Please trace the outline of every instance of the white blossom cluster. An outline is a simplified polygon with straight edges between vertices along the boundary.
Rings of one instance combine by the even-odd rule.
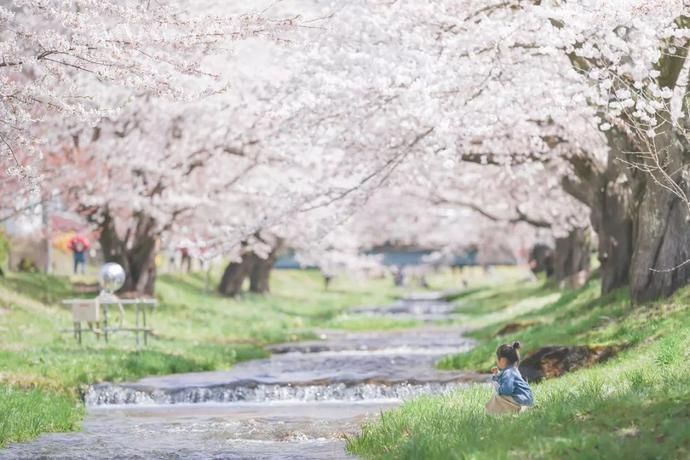
[[[310,261],[317,252],[339,253],[331,264],[363,264],[362,260],[345,256],[384,242],[455,247],[501,238],[518,246],[566,234],[571,228],[587,226],[588,210],[561,188],[562,179],[573,175],[572,158],[584,158],[604,168],[609,159],[611,130],[628,135],[640,155],[659,155],[661,138],[670,130],[685,138],[688,65],[685,60],[690,32],[687,6],[680,0],[558,1],[498,0],[290,1],[243,13],[244,2],[182,2],[16,0],[0,2],[0,147],[8,174],[2,178],[4,205],[15,205],[28,176],[40,190],[61,190],[70,204],[97,224],[105,214],[116,218],[123,233],[143,214],[156,221],[156,230],[171,246],[185,240],[203,241],[210,254],[235,254],[249,243],[264,253],[262,233],[285,238]],[[657,158],[657,166],[632,155],[630,163],[652,174],[665,164]],[[672,66],[681,67],[670,83]]]

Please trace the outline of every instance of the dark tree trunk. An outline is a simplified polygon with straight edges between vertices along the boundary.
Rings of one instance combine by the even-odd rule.
[[[611,132],[608,137],[609,145],[611,149],[607,165],[597,165],[590,158],[575,157],[570,160],[578,181],[565,178],[563,183],[565,191],[591,208],[590,221],[598,237],[598,255],[601,265],[602,295],[629,284],[631,262],[633,251],[633,224],[634,218],[633,191],[629,174],[619,160],[632,148],[621,133]]]
[[[156,239],[148,236],[139,240],[138,244],[133,247],[129,252],[131,274],[134,284],[135,291],[149,295],[154,295],[157,272],[155,261],[156,253]]]
[[[667,121],[674,117],[666,111],[657,113],[658,123],[652,151],[658,156],[647,173],[640,176],[638,204],[634,228],[634,249],[631,273],[631,294],[634,302],[642,302],[668,296],[690,281],[690,217],[687,200],[690,190],[686,175],[688,169],[690,146],[685,133],[690,126],[690,100],[684,97],[682,107],[684,118],[677,122],[682,125],[682,130]],[[677,86],[685,64],[690,42],[686,40],[686,46],[679,47],[678,53],[663,53],[657,65],[660,74],[658,78],[658,86],[673,89]],[[684,28],[690,24],[690,19],[685,15],[675,21]],[[649,163],[652,158],[646,155],[635,160]],[[646,151],[648,146],[643,146],[640,150]]]
[[[631,293],[634,302],[643,302],[669,296],[690,281],[690,264],[685,264],[690,258],[690,229],[688,225],[688,212],[683,202],[655,184],[649,184],[639,208],[635,230],[635,251],[633,256],[631,276]]]
[[[659,185],[666,182],[660,171],[641,175],[641,184],[634,228],[634,250],[631,273],[631,294],[634,302],[643,302],[669,296],[690,281],[690,232],[688,207],[684,201],[667,189]],[[659,156],[667,171],[680,171],[685,169],[687,152],[671,132],[667,131],[656,135],[655,144]],[[688,196],[690,189],[682,176],[676,176],[676,185],[680,193]]]
[[[562,282],[570,287],[581,287],[586,282],[591,266],[591,241],[589,230],[580,228],[572,230],[568,236],[557,239],[554,252],[554,277],[558,282]]]
[[[105,261],[118,263],[123,267],[127,275],[126,281],[120,292],[129,292],[134,291],[148,295],[153,295],[155,290],[156,272],[155,259],[157,247],[156,243],[155,222],[152,218],[142,215],[137,215],[134,230],[129,230],[123,239],[116,234],[114,221],[107,213],[102,226],[99,241],[103,251]]]
[[[218,289],[219,293],[225,296],[232,297],[238,296],[241,292],[245,279],[249,276],[252,271],[255,260],[253,254],[250,253],[243,255],[241,261],[229,263],[225,270]]]
[[[187,273],[191,273],[192,269],[192,260],[191,256],[187,254],[183,254],[181,258],[181,269]]]
[[[598,201],[601,205],[592,207],[592,223],[599,236],[599,256],[602,263],[602,289],[603,294],[629,283],[633,302],[642,302],[668,296],[690,281],[690,264],[685,264],[690,258],[690,233],[688,225],[688,210],[683,201],[658,183],[664,183],[664,179],[647,172],[643,173],[632,171],[615,159],[614,152],[621,159],[638,149],[621,136],[609,137],[609,144],[612,148],[608,167],[603,175]],[[655,140],[656,148],[667,170],[680,171],[684,163],[684,151],[669,133],[661,133]],[[684,187],[687,194],[687,185],[683,182],[678,182],[679,187]]]
[[[250,292],[263,294],[270,292],[270,273],[277,259],[279,251],[281,250],[283,242],[281,239],[277,239],[272,248],[267,258],[262,258],[252,251],[248,251],[243,254],[240,262],[232,262],[226,267],[218,289],[222,295],[233,297],[240,294],[245,280],[250,279]]]
[[[283,241],[278,238],[276,242],[273,246],[270,253],[267,258],[263,259],[254,254],[255,260],[250,277],[250,291],[254,293],[264,294],[270,292],[270,273],[277,260],[279,251],[282,249]]]
[[[554,250],[549,246],[542,244],[537,244],[531,249],[529,257],[529,262],[531,270],[534,274],[545,272],[548,279],[554,275],[554,265],[553,254]]]
[[[683,174],[687,171],[690,146],[683,131],[690,127],[690,100],[684,97],[682,107],[684,130],[679,130],[672,121],[673,115],[667,111],[658,111],[653,144],[644,135],[640,136],[635,132],[621,133],[613,129],[606,132],[610,150],[606,172],[622,169],[621,164],[636,164],[639,168],[627,168],[625,173],[605,176],[604,187],[593,189],[604,191],[605,203],[597,217],[593,207],[593,226],[600,232],[603,276],[608,277],[602,285],[605,290],[629,280],[633,302],[642,302],[668,296],[690,281],[690,233],[687,228],[690,217],[685,201],[690,188]],[[676,53],[661,53],[655,67],[659,73],[655,81],[661,87],[675,90],[685,67],[690,41],[686,40]],[[574,68],[581,70],[596,67],[599,63],[573,54],[569,55]],[[690,19],[683,14],[674,21],[679,27],[688,28]],[[608,195],[616,195],[614,200]],[[636,151],[643,155],[634,155]]]
[[[633,251],[633,219],[632,192],[626,174],[617,167],[609,166],[604,176],[599,195],[599,203],[595,212],[599,215],[593,221],[599,238],[598,255],[601,265],[602,287],[602,293],[605,294],[629,284],[631,262]]]

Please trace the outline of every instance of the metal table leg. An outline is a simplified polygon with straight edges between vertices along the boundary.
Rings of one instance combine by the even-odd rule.
[[[82,333],[81,322],[75,322],[75,335],[77,339],[80,346],[82,345]]]
[[[103,329],[104,334],[104,338],[106,345],[108,342],[108,337],[109,333],[108,328],[109,328],[108,317],[108,304],[104,302],[103,306],[104,316],[104,331]]]
[[[135,332],[136,340],[136,344],[137,348],[140,348],[140,340],[139,336],[140,330],[139,332],[140,326],[140,307],[141,305],[137,303],[136,306],[135,321],[136,325]]]

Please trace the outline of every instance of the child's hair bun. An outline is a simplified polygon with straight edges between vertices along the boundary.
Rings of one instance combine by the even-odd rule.
[[[517,341],[513,343],[512,348],[516,350],[519,350],[521,347],[521,345],[519,341]]]

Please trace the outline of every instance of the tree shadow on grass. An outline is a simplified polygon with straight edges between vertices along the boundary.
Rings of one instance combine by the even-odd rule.
[[[287,316],[294,317],[298,317],[307,318],[315,320],[320,320],[326,321],[331,319],[337,316],[347,309],[328,310],[313,312],[314,313],[306,312],[298,312],[283,308],[275,304],[272,303],[267,305],[267,308],[273,311]]]
[[[66,299],[72,297],[93,297],[92,294],[76,292],[68,278],[48,275],[40,273],[10,273],[5,278],[0,278],[0,282],[12,290],[44,304],[57,304]]]
[[[205,288],[205,281],[199,280],[192,276],[183,276],[163,275],[159,281],[168,285],[167,287],[171,289],[179,289],[188,295],[197,296],[220,297],[217,293],[214,285],[210,284],[207,292]]]
[[[466,289],[456,292],[451,292],[442,296],[442,300],[449,302],[454,302],[490,289],[490,286],[482,286],[480,287],[470,288]]]
[[[553,293],[556,290],[544,283],[540,283],[536,285],[519,285],[504,289],[488,288],[483,289],[473,294],[479,294],[484,291],[491,292],[491,294],[474,298],[469,294],[458,300],[458,305],[455,312],[474,315],[481,315],[500,311],[512,306],[521,301],[533,297],[537,297]]]

